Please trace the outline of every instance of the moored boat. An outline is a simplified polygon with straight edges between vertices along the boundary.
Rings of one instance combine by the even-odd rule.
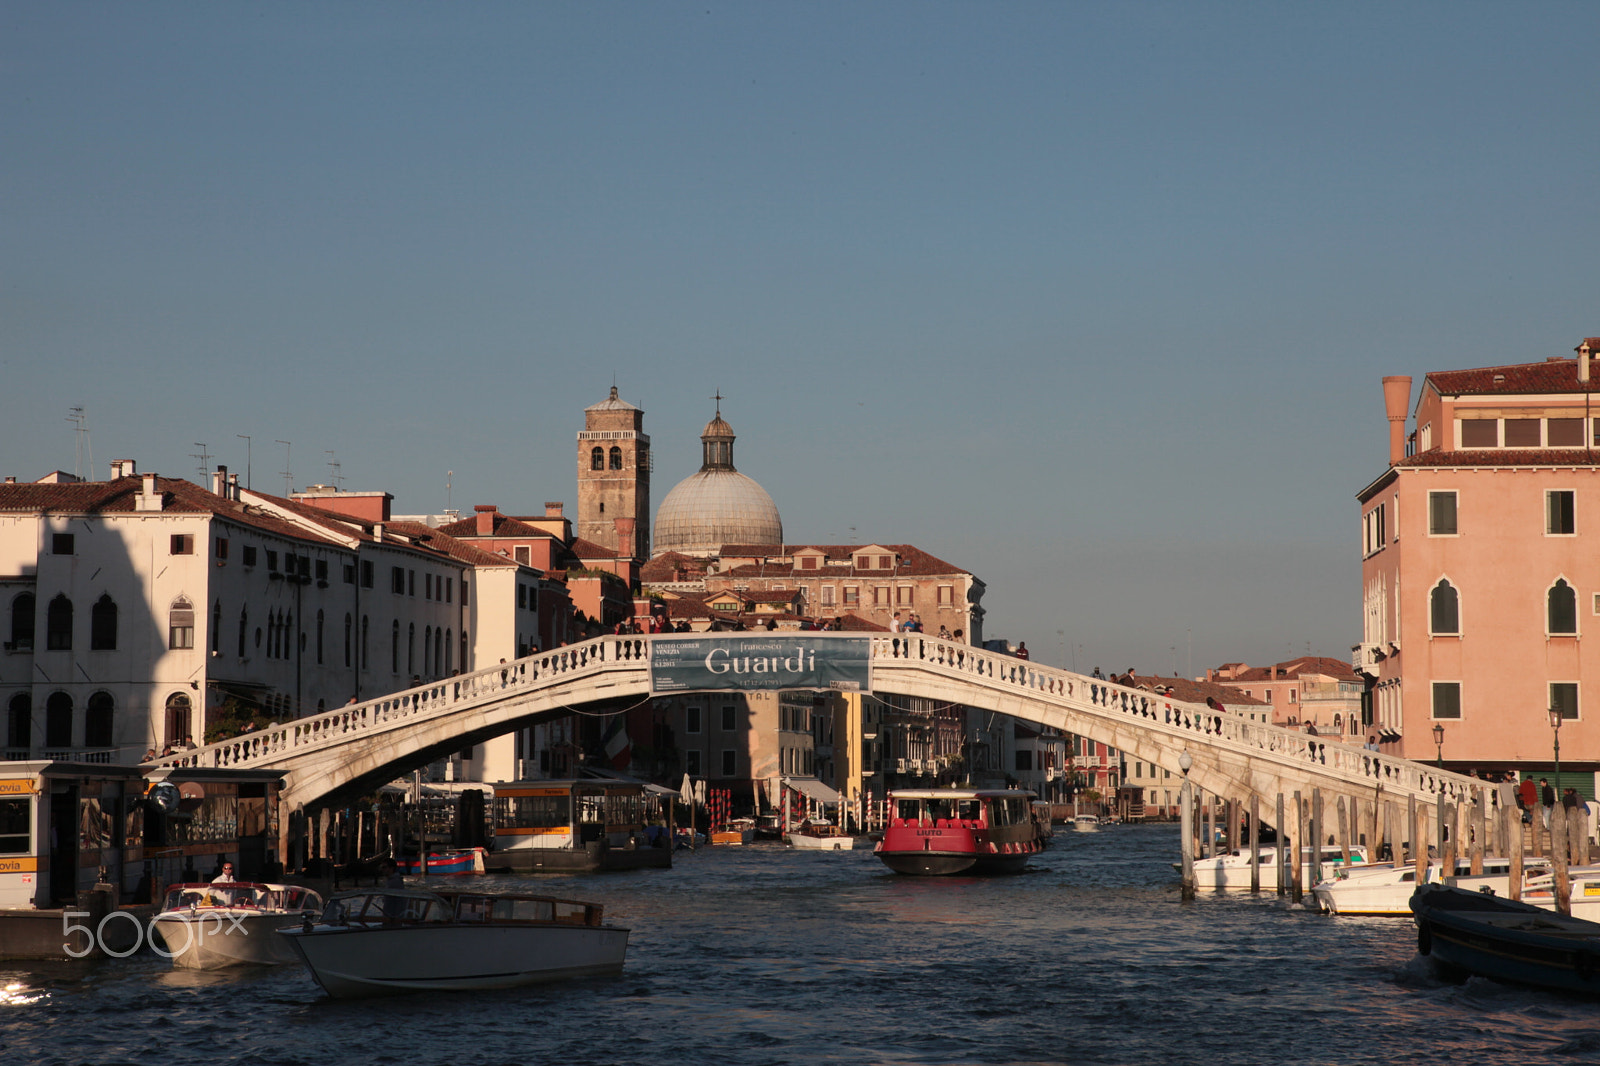
[[[1231,852],[1195,860],[1193,865],[1197,889],[1241,888],[1249,889],[1251,881],[1251,858],[1249,849],[1236,849]],[[1345,860],[1343,850],[1337,845],[1323,845],[1314,868],[1310,846],[1300,848],[1301,884],[1308,887],[1337,873],[1343,867],[1367,864],[1369,856],[1366,846],[1351,846],[1349,862]],[[1274,847],[1263,845],[1257,849],[1259,860],[1259,883],[1262,888],[1274,889],[1278,888],[1277,852]],[[1173,862],[1174,869],[1181,869],[1181,863]]]
[[[421,860],[414,856],[403,856],[394,860],[399,871],[406,875],[443,875],[485,873],[485,848],[470,848],[457,851],[428,854],[425,872]]]
[[[550,897],[383,888],[352,891],[330,897],[321,919],[279,931],[330,997],[341,999],[424,991],[489,990],[622,972],[630,930],[604,924],[601,905]]]
[[[1424,885],[1413,896],[1410,905],[1418,931],[1418,950],[1448,970],[1462,971],[1499,981],[1539,986],[1590,995],[1600,995],[1600,924],[1549,912],[1529,904],[1444,885]]]
[[[1097,832],[1100,826],[1100,818],[1092,814],[1079,814],[1074,816],[1072,824],[1075,832]]]
[[[1031,813],[1032,793],[1016,790],[946,789],[916,789],[893,792],[888,799],[891,816],[875,852],[881,861],[898,873],[926,875],[1019,872],[1030,858],[1045,846]]]
[[[785,838],[791,847],[802,850],[853,850],[856,846],[855,837],[837,826],[821,823],[807,823],[790,831]]]
[[[1311,892],[1318,906],[1325,912],[1332,914],[1370,916],[1411,916],[1410,899],[1417,886],[1415,865],[1386,864],[1342,866],[1336,876],[1312,886]],[[1455,875],[1442,879],[1444,867],[1439,861],[1432,861],[1424,869],[1423,884],[1445,883],[1475,891],[1486,888],[1505,896],[1509,881],[1510,859],[1484,858],[1481,875],[1472,875],[1469,860],[1458,860]]]
[[[297,958],[287,942],[273,934],[278,929],[321,911],[324,902],[318,893],[300,886],[249,882],[182,883],[168,888],[161,911],[153,919],[154,935],[160,938],[159,950],[178,968],[210,970],[236,965],[273,965],[293,963]]]

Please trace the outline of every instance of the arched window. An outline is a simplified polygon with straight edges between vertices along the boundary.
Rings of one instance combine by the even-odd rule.
[[[1334,732],[1343,734],[1343,720],[1342,715],[1336,713],[1333,718]]]
[[[1577,631],[1577,603],[1575,590],[1570,587],[1564,579],[1560,579],[1550,588],[1547,596],[1548,608],[1548,632],[1553,635],[1575,635]]]
[[[47,650],[70,650],[72,646],[73,606],[70,600],[63,594],[58,594],[50,603],[47,610]]]
[[[406,673],[415,675],[415,627],[414,623],[410,623],[407,632],[407,652],[406,663],[407,661]]]
[[[453,673],[453,647],[452,636],[450,630],[446,629],[443,640],[444,656],[444,672],[447,676]]]
[[[591,454],[591,470],[603,470],[605,465],[604,452],[602,448],[597,446],[592,449]]]
[[[425,627],[423,643],[424,659],[424,663],[423,672],[425,676],[432,677],[432,626]]]
[[[360,668],[364,670],[369,668],[368,640],[370,627],[370,621],[369,616],[363,616],[361,623],[360,662]]]
[[[169,617],[169,649],[192,649],[194,645],[194,633],[195,617],[192,603],[182,596],[172,602]]]
[[[108,594],[103,594],[91,608],[91,650],[115,650],[117,646],[118,608]]]
[[[1454,586],[1446,579],[1442,579],[1430,592],[1430,632],[1435,635],[1458,635],[1460,631],[1459,616],[1459,595]]]
[[[460,637],[460,662],[462,672],[466,672],[471,669],[468,651],[468,633],[464,630]]]
[[[623,456],[621,448],[614,445],[610,450],[609,456],[611,470],[623,470]]]
[[[316,661],[318,665],[322,665],[324,661],[324,611],[319,608],[316,618]]]
[[[220,599],[214,602],[210,628],[210,650],[214,652],[220,652],[220,647],[222,620],[222,608]]]
[[[32,650],[35,637],[35,619],[36,601],[33,593],[21,593],[12,601],[11,612],[11,641],[17,650]]]
[[[57,691],[48,696],[46,708],[46,729],[45,744],[47,748],[68,748],[72,746],[72,733],[73,701],[66,692]]]
[[[397,674],[400,672],[399,667],[400,622],[396,619],[393,623],[392,634],[392,672]]]
[[[114,701],[112,696],[104,691],[98,691],[90,696],[86,708],[84,746],[88,748],[113,748],[114,722]]]
[[[171,745],[179,744],[192,735],[191,722],[191,704],[188,694],[178,691],[169,696],[165,705],[165,743]]]
[[[283,616],[282,629],[283,634],[282,657],[287,660],[293,657],[295,638],[294,618],[292,612],[288,612]]]
[[[344,639],[343,643],[344,659],[344,667],[349,668],[352,664],[352,651],[353,619],[351,614],[347,613],[344,619]]]
[[[7,725],[7,747],[15,751],[26,753],[32,745],[31,695],[25,692],[14,694],[9,702]]]
[[[434,633],[433,656],[433,665],[437,676],[442,676],[446,672],[443,662],[443,631],[436,629]]]
[[[248,616],[248,606],[241,608],[238,631],[238,657],[242,659],[247,655]]]

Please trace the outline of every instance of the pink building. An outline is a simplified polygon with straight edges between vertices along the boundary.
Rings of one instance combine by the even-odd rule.
[[[1600,577],[1594,562],[1600,543],[1600,413],[1591,359],[1600,338],[1589,338],[1577,347],[1577,358],[1555,357],[1539,363],[1428,373],[1406,429],[1411,378],[1384,378],[1385,403],[1390,427],[1389,468],[1359,492],[1362,518],[1363,633],[1352,663],[1369,680],[1366,709],[1385,751],[1463,771],[1517,771],[1526,776],[1553,776],[1554,742],[1559,734],[1562,783],[1591,796],[1600,759],[1600,609]],[[1581,638],[1591,618],[1598,626],[1587,647]],[[1560,713],[1560,734],[1552,727],[1551,708]]]

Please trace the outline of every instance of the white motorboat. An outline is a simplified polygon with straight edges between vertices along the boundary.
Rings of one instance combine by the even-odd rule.
[[[1075,832],[1097,832],[1101,823],[1100,817],[1092,814],[1079,814],[1074,816],[1072,823]]]
[[[183,883],[168,887],[162,909],[153,920],[155,933],[160,939],[159,951],[169,956],[176,968],[208,970],[243,964],[268,965],[286,964],[298,961],[292,949],[275,931],[319,912],[324,905],[320,894],[300,886],[246,882]]]
[[[1417,886],[1415,865],[1385,864],[1344,867],[1335,876],[1312,887],[1311,892],[1319,907],[1327,913],[1348,915],[1411,916],[1410,899]],[[1444,883],[1474,891],[1486,889],[1506,896],[1509,882],[1510,859],[1484,858],[1482,875],[1471,875],[1469,860],[1457,860],[1455,876],[1442,879]],[[1424,868],[1423,884],[1440,883],[1443,864],[1434,859]]]
[[[808,824],[792,829],[785,838],[791,847],[802,850],[853,850],[857,846],[854,836],[836,826],[825,824]]]
[[[1249,849],[1237,849],[1230,852],[1194,861],[1196,887],[1202,889],[1250,888],[1251,862]],[[1368,849],[1363,846],[1351,846],[1349,864],[1344,861],[1342,848],[1335,845],[1324,845],[1320,850],[1320,872],[1323,879],[1333,875],[1342,867],[1368,863]],[[1278,887],[1277,852],[1274,846],[1263,845],[1258,848],[1260,887],[1274,890]],[[1311,886],[1318,880],[1313,867],[1310,846],[1299,849],[1302,866],[1302,885]],[[1181,863],[1175,862],[1173,868],[1181,870]]]
[[[604,925],[601,905],[549,897],[379,888],[347,892],[331,897],[320,920],[306,919],[301,927],[279,930],[330,997],[342,999],[422,991],[487,990],[621,973],[630,930]]]

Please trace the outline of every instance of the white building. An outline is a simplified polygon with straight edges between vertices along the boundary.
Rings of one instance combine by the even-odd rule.
[[[6,637],[0,657],[0,704],[6,711],[5,758],[44,757],[133,762],[149,749],[204,738],[208,713],[281,720],[380,695],[473,666],[469,617],[471,567],[417,540],[290,501],[241,489],[219,469],[210,491],[184,480],[135,474],[132,461],[118,461],[111,481],[0,484],[0,624]]]

